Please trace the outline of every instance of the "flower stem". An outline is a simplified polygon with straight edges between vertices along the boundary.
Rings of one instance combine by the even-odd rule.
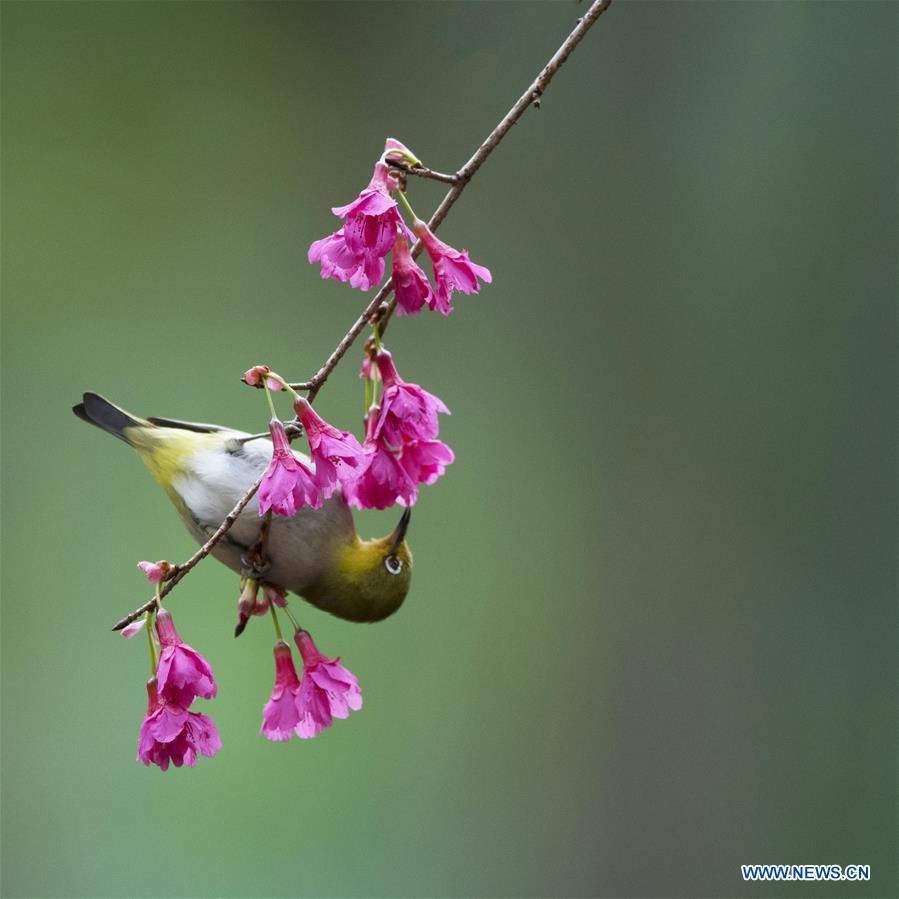
[[[152,635],[153,620],[152,619],[153,614],[151,609],[146,612],[146,624],[145,628],[147,633],[151,666],[151,676],[155,676],[157,668],[157,657]]]
[[[412,218],[414,222],[418,221],[418,217],[412,208],[406,196],[404,191],[398,189],[397,194],[405,207],[408,213]]]
[[[271,392],[266,382],[265,378],[263,378],[263,384],[266,398],[270,409],[272,419],[276,419],[278,418],[271,395]]]
[[[278,641],[283,642],[283,637],[281,628],[278,620],[274,603],[270,604],[270,610],[271,612],[275,630]]]
[[[300,627],[299,623],[290,610],[288,606],[284,605],[284,610],[294,626],[295,630],[298,630]]]

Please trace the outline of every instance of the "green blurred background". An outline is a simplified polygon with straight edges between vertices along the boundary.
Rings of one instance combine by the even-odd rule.
[[[261,397],[236,381],[257,360],[300,380],[316,369],[367,299],[319,276],[305,260],[307,244],[334,228],[329,206],[347,202],[365,185],[385,135],[399,137],[436,169],[458,167],[517,97],[585,9],[574,3],[2,3],[3,39],[3,895],[13,896],[895,896],[896,886],[897,635],[895,541],[896,4],[888,3],[616,3],[476,178],[440,234],[492,269],[495,282],[446,319],[431,314],[393,322],[388,337],[402,373],[440,395],[455,412],[442,429],[458,458],[441,483],[422,492],[409,532],[417,561],[412,594],[398,616],[378,626],[351,626],[303,605],[302,618],[327,653],[341,654],[363,683],[366,709],[312,741],[272,745],[256,735],[272,676],[270,625],[260,620],[233,641],[237,579],[213,561],[198,568],[170,602],[182,634],[216,665],[221,695],[209,705],[225,742],[217,759],[165,775],[134,762],[147,666],[145,646],[109,634],[110,624],[148,596],[137,559],[184,559],[194,548],[164,496],[127,448],[77,421],[68,408],[91,388],[136,411],[260,429],[268,418]],[[742,884],[739,863],[871,863],[870,884]],[[357,428],[362,402],[355,350],[320,396],[324,415]],[[424,212],[441,198],[440,185],[413,183],[410,198]],[[394,511],[361,516],[363,534],[387,533]]]

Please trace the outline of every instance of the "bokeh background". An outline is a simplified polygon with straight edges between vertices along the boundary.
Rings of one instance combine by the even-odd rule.
[[[147,770],[134,761],[147,666],[145,647],[110,634],[110,624],[148,596],[137,559],[183,559],[194,549],[163,494],[127,448],[77,421],[68,408],[91,388],[136,411],[261,429],[267,418],[262,397],[236,382],[247,365],[263,360],[297,380],[312,373],[367,300],[306,264],[306,246],[335,227],[328,208],[356,196],[387,134],[401,138],[438,170],[460,166],[552,53],[585,7],[572,3],[3,3],[3,895],[13,896],[895,896],[897,711],[895,513],[896,11],[895,3],[617,3],[600,21],[545,95],[483,168],[440,232],[493,270],[495,282],[452,314],[394,321],[388,335],[402,374],[439,394],[455,412],[442,428],[458,459],[441,483],[423,491],[409,531],[416,558],[413,592],[396,618],[375,626],[352,626],[304,606],[301,617],[327,653],[341,654],[363,683],[366,708],[313,741],[271,745],[256,734],[271,682],[271,626],[262,619],[233,641],[236,578],[213,561],[199,567],[170,601],[182,634],[215,663],[221,695],[209,705],[225,747],[194,770]],[[870,884],[742,884],[740,863],[870,863]],[[363,401],[354,351],[320,396],[322,413],[357,429]],[[440,185],[414,182],[410,198],[428,213],[443,194]],[[387,533],[397,514],[360,515],[364,535]]]

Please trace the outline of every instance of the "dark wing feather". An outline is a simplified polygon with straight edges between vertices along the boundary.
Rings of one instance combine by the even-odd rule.
[[[231,429],[217,425],[204,423],[189,422],[173,419],[158,417],[148,417],[148,421],[158,426],[179,429],[201,433],[214,433]]]

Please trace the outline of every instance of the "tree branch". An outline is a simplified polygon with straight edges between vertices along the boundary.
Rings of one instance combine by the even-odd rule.
[[[541,97],[554,76],[593,25],[611,4],[612,0],[594,0],[576,26],[510,110],[489,134],[469,160],[452,176],[453,184],[427,223],[435,231],[478,170],[528,108],[533,105],[539,108]],[[326,361],[308,381],[291,385],[296,390],[308,390],[311,403],[340,360],[369,322],[377,320],[383,333],[396,305],[395,298],[387,302],[392,290],[392,279],[388,279],[341,340]],[[423,250],[420,242],[411,251],[415,259]],[[417,169],[402,165],[396,166],[412,174],[418,174]]]
[[[468,161],[454,174],[446,175],[427,168],[389,160],[390,165],[407,174],[447,183],[452,186],[430,218],[428,224],[432,231],[437,229],[475,174],[513,126],[531,105],[539,109],[542,95],[556,73],[588,31],[611,4],[612,0],[594,0],[576,26],[510,110],[489,134]],[[377,321],[383,334],[396,305],[396,299],[388,300],[392,291],[392,279],[388,279],[365,308],[320,368],[308,381],[292,384],[294,390],[308,391],[308,401],[312,403],[334,369],[368,324]],[[160,592],[163,598],[202,559],[206,557],[232,526],[261,485],[261,476],[235,506],[219,527],[192,557],[176,567],[174,576],[165,582]],[[158,604],[154,596],[150,601],[123,618],[112,629],[120,630]],[[411,252],[414,258],[423,250],[420,240]]]
[[[186,561],[176,566],[174,575],[163,583],[160,592],[160,598],[165,597],[187,573],[209,554],[218,542],[222,539],[257,492],[261,484],[264,475],[260,475],[253,485],[240,499],[216,530],[198,550]],[[157,597],[155,596],[147,602],[124,617],[113,626],[112,631],[120,630],[150,610],[158,606]]]

